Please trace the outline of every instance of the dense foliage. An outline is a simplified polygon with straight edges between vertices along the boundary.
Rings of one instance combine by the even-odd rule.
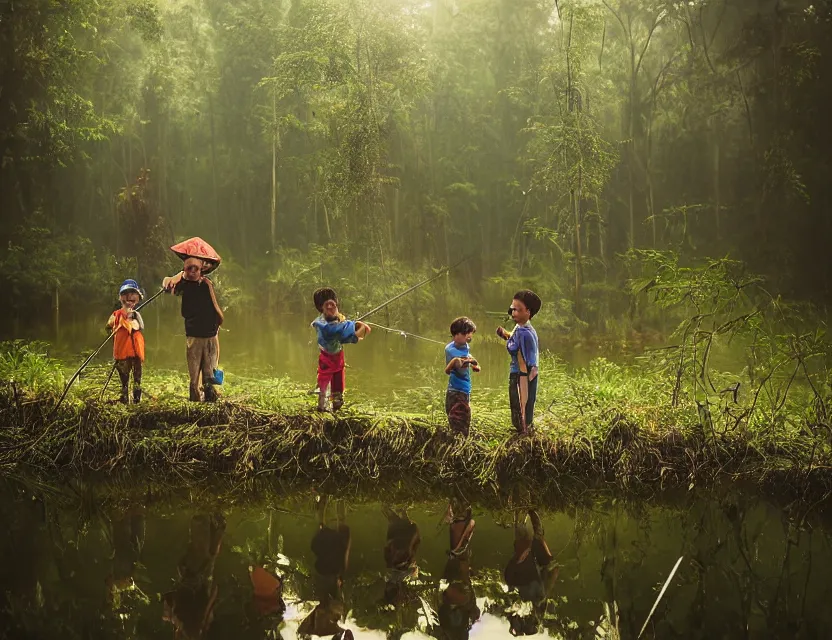
[[[395,270],[411,273],[470,252],[480,256],[464,268],[465,287],[478,294],[482,284],[531,283],[593,326],[623,309],[620,281],[629,274],[617,254],[630,248],[678,251],[682,257],[732,254],[774,281],[773,288],[791,296],[829,298],[831,262],[819,259],[832,238],[828,201],[829,128],[822,123],[829,83],[832,10],[829,2],[614,0],[358,0],[80,0],[70,3],[33,0],[0,5],[0,140],[1,298],[24,316],[58,304],[65,287],[71,300],[92,296],[114,256],[138,260],[114,273],[154,279],[167,268],[160,257],[168,240],[197,233],[206,237],[246,275],[245,282],[275,287],[278,298],[291,294],[298,264],[311,271],[337,254],[333,269],[316,269],[320,278],[363,279],[372,265],[386,282],[396,282]],[[36,278],[45,297],[28,297],[25,279]],[[90,247],[78,249],[77,236],[91,239]],[[67,255],[68,243],[84,256]]]

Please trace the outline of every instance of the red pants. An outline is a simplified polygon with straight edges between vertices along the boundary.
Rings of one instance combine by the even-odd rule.
[[[343,392],[345,385],[345,368],[344,352],[342,349],[339,353],[333,354],[323,351],[319,351],[319,358],[317,374],[318,390],[325,392],[327,386],[331,384],[331,392]]]

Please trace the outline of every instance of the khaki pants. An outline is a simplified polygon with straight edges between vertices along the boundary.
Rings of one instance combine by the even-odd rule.
[[[186,337],[187,351],[187,360],[190,379],[190,400],[195,401],[201,401],[200,390],[204,390],[206,401],[214,401],[217,395],[213,387],[213,372],[217,365],[218,357],[218,338],[215,336],[210,338]],[[202,379],[202,385],[200,385],[200,374]]]

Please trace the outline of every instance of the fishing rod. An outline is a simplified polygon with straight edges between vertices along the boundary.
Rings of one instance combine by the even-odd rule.
[[[110,370],[107,378],[105,382],[99,395],[99,401],[101,401],[112,378],[118,364],[114,361]],[[160,294],[164,292],[164,289],[162,289],[144,303],[138,307],[135,311],[138,311],[140,307],[149,302]]]
[[[458,266],[470,258],[470,255],[463,258],[454,264],[443,268],[437,273],[423,281],[412,286],[383,303],[358,317],[355,321],[361,321],[373,314],[383,309],[393,302],[407,294],[437,279]]]
[[[393,333],[400,335],[406,338],[411,337],[443,346],[446,344],[440,341],[404,331],[388,327],[371,322],[365,322],[365,324]]]
[[[70,379],[66,385],[63,392],[55,406],[50,414],[50,418],[61,404],[65,398],[70,387],[90,362],[115,335],[117,328],[115,328],[102,343],[83,363]],[[138,311],[166,291],[163,287],[151,297],[137,306],[133,311]]]
[[[116,368],[116,363],[114,362],[110,370],[107,378],[105,382],[99,395],[99,401],[101,401],[112,378]]]

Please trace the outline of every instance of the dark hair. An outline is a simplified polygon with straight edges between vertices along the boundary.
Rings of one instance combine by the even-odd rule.
[[[530,318],[534,317],[539,312],[542,303],[540,297],[535,293],[530,290],[521,290],[514,294],[513,299],[520,300],[530,312]]]
[[[474,322],[467,317],[463,316],[455,319],[450,326],[450,331],[451,335],[464,334],[472,333],[476,332],[476,326]]]
[[[328,301],[331,300],[338,304],[338,298],[336,292],[330,288],[320,288],[313,293],[313,299],[315,307],[319,312],[323,312],[323,304]]]

